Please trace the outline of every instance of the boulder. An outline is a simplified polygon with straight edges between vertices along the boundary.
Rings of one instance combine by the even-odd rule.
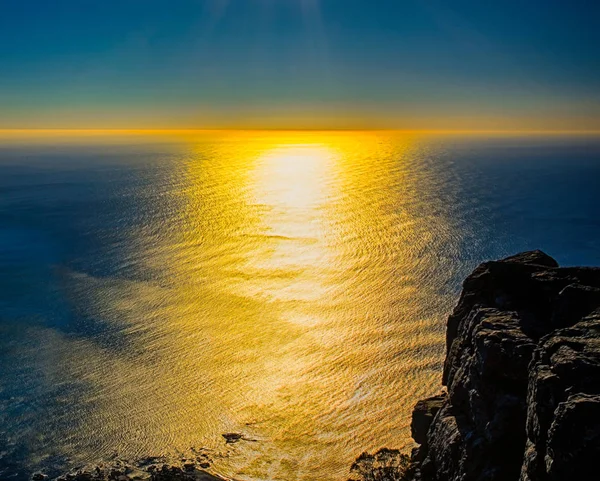
[[[431,397],[424,400],[419,401],[415,407],[412,414],[411,433],[414,440],[420,444],[426,443],[428,430],[434,417],[444,404],[446,397],[446,393],[440,395]]]

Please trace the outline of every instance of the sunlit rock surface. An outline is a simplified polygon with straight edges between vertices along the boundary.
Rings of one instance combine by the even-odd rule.
[[[465,280],[460,300],[447,323],[447,352],[443,375],[444,393],[418,403],[414,410],[412,427],[413,437],[421,446],[412,452],[418,479],[425,481],[549,481],[575,479],[596,479],[600,454],[600,268],[559,268],[555,260],[538,250],[481,265]]]

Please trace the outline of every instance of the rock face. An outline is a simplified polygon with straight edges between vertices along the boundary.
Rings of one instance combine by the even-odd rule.
[[[418,480],[427,481],[542,481],[599,479],[600,445],[600,268],[559,268],[555,260],[539,250],[480,265],[464,282],[461,297],[447,324],[447,351],[442,382],[446,389],[443,394],[420,402],[415,407],[412,424],[413,438],[421,445],[412,452]]]

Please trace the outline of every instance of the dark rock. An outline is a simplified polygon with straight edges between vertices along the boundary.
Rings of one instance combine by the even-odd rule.
[[[559,294],[555,304],[555,307],[552,319],[552,324],[557,327],[563,327],[571,325],[583,317],[591,313],[600,303],[600,288],[579,284],[570,284],[563,289]]]
[[[598,401],[600,393],[600,313],[588,316],[574,326],[559,330],[543,339],[533,358],[529,379],[527,428],[527,443],[521,479],[527,481],[566,479],[560,477],[569,471],[578,474],[571,479],[593,479],[597,466],[595,457],[600,455],[600,414]]]
[[[443,383],[447,388],[448,396],[427,399],[416,404],[411,427],[414,439],[422,446],[412,451],[417,480],[430,481],[554,481],[572,479],[596,479],[596,457],[600,455],[600,268],[559,268],[557,262],[539,250],[480,265],[465,281],[458,304],[448,319],[447,334],[447,356],[444,364]]]
[[[237,442],[243,439],[243,435],[240,433],[225,433],[221,435],[225,438],[227,444],[232,444]]]
[[[560,267],[556,260],[551,257],[540,250],[536,250],[532,251],[528,251],[517,254],[506,258],[499,262],[508,262],[539,265],[547,267]]]
[[[170,466],[165,464],[159,469],[153,470],[150,477],[151,481],[183,481],[191,479],[188,473],[187,473],[181,468],[177,466]]]
[[[568,397],[566,401],[560,403],[555,413],[555,418],[548,433],[547,452],[548,459],[547,464],[549,479],[591,479],[598,471],[597,465],[600,454],[600,395],[575,394]]]
[[[115,480],[120,481],[119,479],[120,477],[125,475],[125,473],[118,469],[112,469],[109,475],[109,480]],[[81,481],[86,481],[82,479]]]
[[[426,443],[428,430],[434,417],[444,404],[446,397],[446,393],[440,395],[431,397],[424,400],[419,401],[415,407],[412,414],[411,433],[415,441],[420,444]]]
[[[37,472],[32,475],[32,481],[44,481],[48,479],[48,476],[40,472]]]
[[[56,481],[131,481],[138,480],[163,481],[219,481],[223,479],[212,475],[202,469],[210,468],[210,464],[206,459],[200,463],[187,459],[183,460],[183,466],[167,464],[164,457],[151,457],[138,460],[135,464],[131,465],[119,460],[113,460],[113,464],[106,466],[96,466],[88,470],[81,470],[75,473],[66,474],[56,479]],[[161,464],[149,464],[154,461]]]
[[[447,354],[451,351],[456,340],[460,343],[463,339],[456,339],[462,323],[476,306],[494,308],[504,311],[518,312],[523,330],[534,339],[538,339],[553,329],[550,318],[553,308],[553,303],[561,290],[570,284],[577,283],[576,271],[554,267],[555,261],[537,250],[532,253],[524,253],[499,261],[486,262],[477,267],[474,271],[463,283],[463,289],[458,303],[448,320],[446,336]],[[449,373],[448,358],[444,368],[443,383],[447,383]],[[528,264],[528,260],[534,261]]]

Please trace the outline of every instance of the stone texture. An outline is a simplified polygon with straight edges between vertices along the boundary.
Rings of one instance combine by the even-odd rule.
[[[201,457],[197,460],[182,460],[181,465],[167,464],[163,462],[165,458],[156,457],[141,459],[132,464],[118,459],[113,464],[92,466],[61,475],[54,481],[224,481],[226,479],[209,473],[203,470],[211,465]],[[32,481],[42,481],[49,477],[42,473],[36,473],[31,477]]]
[[[433,419],[437,413],[443,406],[446,400],[447,395],[445,393],[440,395],[431,397],[418,402],[413,410],[411,428],[411,433],[413,438],[417,443],[422,444],[426,443],[427,439],[427,433]]]
[[[600,268],[559,268],[555,260],[540,251],[533,251],[480,265],[465,281],[459,302],[447,321],[447,352],[442,380],[448,395],[418,402],[413,415],[413,437],[421,446],[412,452],[418,478],[424,481],[542,481],[576,479],[596,479],[596,457],[600,452]]]

